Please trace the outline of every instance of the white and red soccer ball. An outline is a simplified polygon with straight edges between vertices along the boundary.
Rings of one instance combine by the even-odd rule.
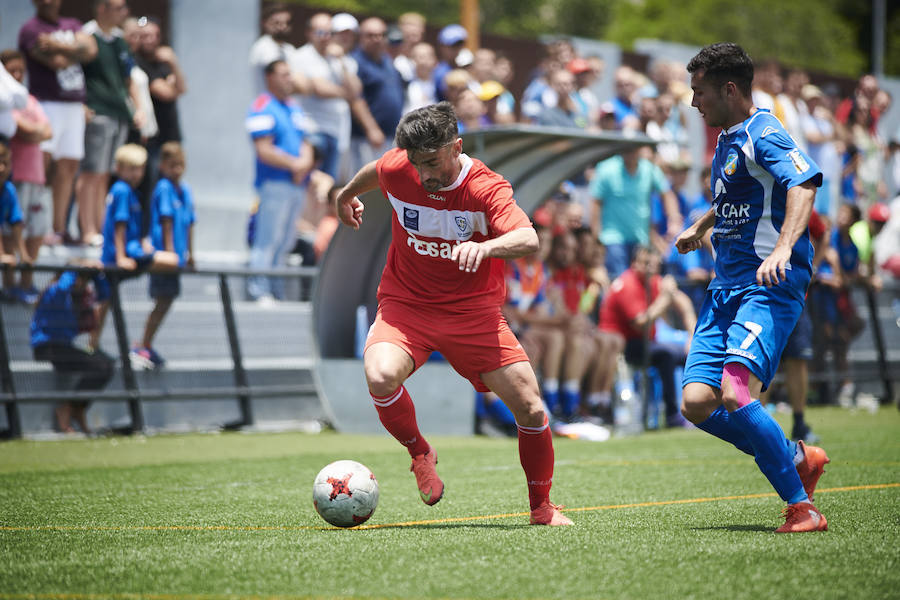
[[[370,518],[374,512],[379,498],[379,486],[374,474],[365,466],[358,462],[350,460],[339,460],[326,465],[316,476],[313,491],[313,500],[316,510],[323,519],[334,526],[349,527],[360,525]]]

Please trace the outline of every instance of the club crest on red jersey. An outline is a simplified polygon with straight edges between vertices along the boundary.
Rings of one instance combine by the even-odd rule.
[[[460,215],[455,217],[455,221],[458,231],[458,236],[462,238],[471,236],[472,232],[472,227],[469,221],[465,216]]]

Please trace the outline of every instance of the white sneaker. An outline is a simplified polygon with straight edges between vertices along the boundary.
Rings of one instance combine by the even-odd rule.
[[[274,308],[277,304],[277,300],[273,296],[269,295],[264,295],[257,298],[255,302],[258,307],[263,308]]]
[[[840,390],[838,396],[838,403],[841,407],[846,408],[852,407],[854,403],[855,385],[851,382],[843,385]]]

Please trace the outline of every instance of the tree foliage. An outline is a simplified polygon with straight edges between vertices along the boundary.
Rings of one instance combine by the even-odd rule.
[[[637,39],[650,38],[700,46],[719,41],[732,41],[741,45],[756,59],[774,58],[787,65],[836,74],[855,76],[869,69],[871,3],[857,0],[757,0],[746,2],[730,0],[576,0],[480,0],[482,29],[488,32],[521,38],[533,38],[547,34],[561,34],[609,40],[629,50]],[[378,14],[391,19],[409,10],[425,14],[431,24],[440,25],[459,21],[459,0],[295,0],[333,10],[343,10],[358,14]],[[888,73],[900,73],[900,37],[889,33],[900,30],[900,2],[888,2],[885,66]]]
[[[731,0],[693,0],[683,3],[672,3],[667,0],[643,0],[638,2],[618,2],[615,17],[606,33],[607,38],[627,48],[638,38],[653,38],[701,46],[718,41],[730,41],[740,44],[756,59],[774,58],[787,65],[844,75],[857,75],[866,68],[866,58],[856,46],[856,28],[840,16],[831,0],[756,0],[752,2],[735,2]]]

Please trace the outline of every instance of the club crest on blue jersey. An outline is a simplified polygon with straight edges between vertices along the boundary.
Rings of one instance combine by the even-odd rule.
[[[724,167],[724,171],[726,175],[732,175],[736,172],[737,168],[738,160],[738,156],[735,151],[731,151],[727,157],[725,163]]]
[[[458,236],[462,238],[470,236],[472,232],[472,227],[468,220],[465,216],[455,216],[455,222],[458,229]]]
[[[419,230],[419,211],[404,206],[403,213],[403,220],[404,228],[408,230]]]

